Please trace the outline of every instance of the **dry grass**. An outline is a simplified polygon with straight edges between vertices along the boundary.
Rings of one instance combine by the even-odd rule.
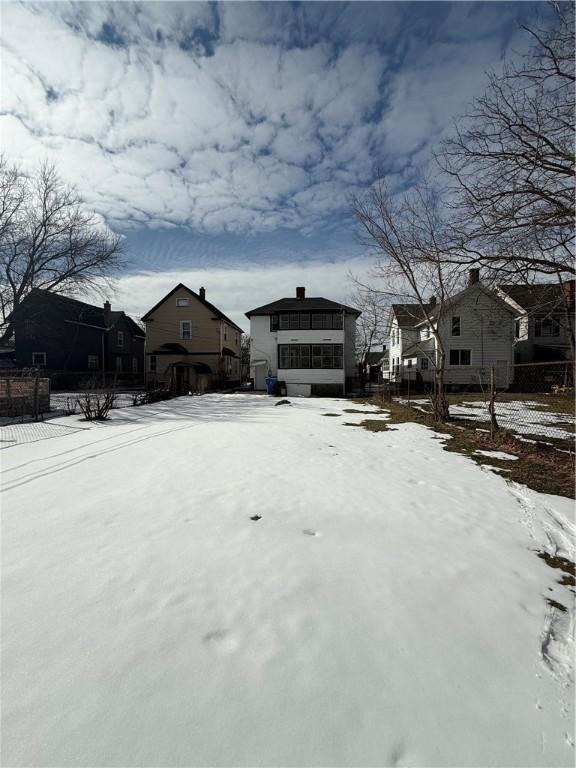
[[[492,440],[488,432],[479,431],[477,421],[466,424],[461,420],[444,424],[436,424],[430,415],[393,402],[383,406],[391,417],[386,421],[368,419],[358,424],[350,424],[350,426],[360,426],[370,431],[377,432],[389,429],[390,425],[411,422],[419,423],[436,431],[451,436],[444,441],[445,450],[456,452],[467,456],[479,464],[487,465],[506,470],[505,479],[520,483],[537,491],[574,498],[575,486],[574,457],[572,453],[559,452],[554,446],[540,442],[530,443],[520,440],[507,430],[500,429]],[[517,461],[504,460],[476,454],[476,450],[502,451],[518,457]],[[375,401],[363,400],[358,402],[365,404],[381,404]]]

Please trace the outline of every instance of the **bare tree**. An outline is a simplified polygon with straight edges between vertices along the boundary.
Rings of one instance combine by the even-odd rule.
[[[444,381],[446,351],[439,330],[450,296],[460,279],[460,271],[447,262],[447,253],[450,253],[452,244],[447,235],[447,226],[440,213],[441,208],[438,192],[425,183],[402,195],[394,197],[383,180],[372,186],[366,197],[354,201],[355,213],[364,231],[364,241],[375,256],[375,264],[372,273],[374,282],[369,288],[380,296],[382,300],[395,298],[410,302],[417,307],[414,317],[426,322],[435,340],[433,410],[436,421],[446,421],[449,417]],[[433,304],[429,299],[432,294],[436,298]]]
[[[455,238],[454,260],[490,267],[501,278],[517,282],[537,273],[554,276],[574,275],[575,164],[574,159],[575,118],[574,63],[574,3],[554,4],[554,24],[542,29],[524,28],[532,41],[529,51],[516,62],[508,63],[501,74],[491,73],[485,93],[473,102],[468,113],[457,120],[454,136],[445,141],[437,160],[453,182],[453,226]]]
[[[26,175],[21,168],[11,165],[3,155],[0,159],[0,307],[3,332],[0,341],[6,341],[12,335],[12,324],[7,318],[17,312],[23,298],[34,288],[57,292],[73,292],[80,287],[100,287],[103,280],[121,265],[121,239],[99,222],[96,214],[87,210],[78,194],[61,179],[53,166],[45,163],[31,176]]]
[[[387,341],[389,334],[388,319],[390,304],[389,298],[370,287],[362,286],[356,279],[352,278],[356,286],[354,291],[346,303],[359,310],[361,314],[356,323],[356,356],[364,371],[366,364],[366,359],[368,354],[374,346],[382,347]]]
[[[248,377],[250,366],[250,355],[251,337],[247,334],[242,334],[240,348],[240,374],[241,382],[245,381]]]

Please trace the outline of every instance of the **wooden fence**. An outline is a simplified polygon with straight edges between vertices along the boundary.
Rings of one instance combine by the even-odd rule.
[[[0,379],[0,416],[18,416],[31,415],[37,418],[39,414],[50,411],[50,378],[24,377],[14,378],[6,377]]]

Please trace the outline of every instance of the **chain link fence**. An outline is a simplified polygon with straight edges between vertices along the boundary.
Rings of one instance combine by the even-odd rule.
[[[108,373],[104,379],[99,372],[93,376],[86,372],[50,371],[31,367],[22,369],[10,369],[0,371],[0,425],[6,425],[28,421],[36,421],[49,417],[70,415],[81,412],[81,403],[88,394],[97,398],[113,393],[111,400],[114,409],[138,404],[145,390],[144,380],[141,375],[122,374],[122,378]],[[73,386],[66,387],[67,382]]]
[[[519,439],[530,442],[548,443],[562,450],[574,451],[575,428],[574,361],[551,362],[460,368],[456,370],[447,368],[445,372],[445,383],[452,424],[488,432],[505,429]],[[433,380],[416,379],[410,372],[401,381],[381,384],[372,394],[386,402],[396,401],[427,414],[432,412]]]

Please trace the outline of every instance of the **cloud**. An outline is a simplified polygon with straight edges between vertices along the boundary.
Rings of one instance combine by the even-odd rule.
[[[345,302],[353,287],[348,274],[367,277],[371,261],[365,258],[354,258],[336,263],[316,262],[303,262],[263,266],[256,270],[252,268],[183,269],[178,271],[144,272],[123,276],[117,281],[114,293],[109,296],[115,308],[123,310],[138,319],[180,281],[196,292],[201,285],[206,288],[207,298],[244,330],[249,333],[249,321],[245,316],[245,312],[280,298],[295,295],[295,286],[305,285],[308,296],[324,296],[333,300]],[[101,298],[94,294],[83,296],[87,300],[100,304]]]
[[[47,156],[69,182],[76,184],[88,202],[116,228],[183,226],[203,233],[253,233],[287,229],[310,232],[329,227],[349,209],[349,196],[371,183],[376,167],[401,176],[408,184],[429,161],[431,149],[455,115],[482,86],[484,68],[498,63],[510,38],[514,16],[528,12],[503,3],[496,9],[479,4],[319,3],[4,3],[1,38],[3,72],[2,141],[12,157],[30,167]]]

